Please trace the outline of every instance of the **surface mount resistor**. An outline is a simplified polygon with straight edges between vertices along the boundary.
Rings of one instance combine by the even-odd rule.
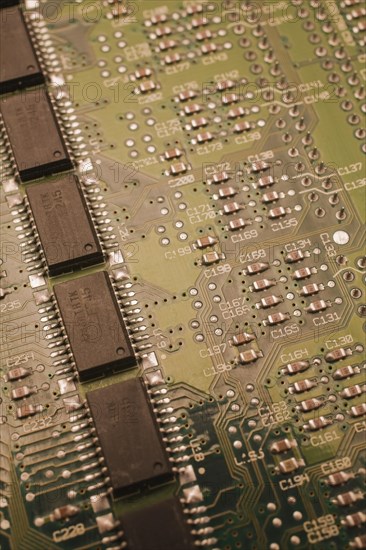
[[[282,207],[283,206],[279,206],[269,210],[268,215],[269,218],[272,219],[278,219],[283,217],[287,215],[290,211],[290,209]]]
[[[239,98],[238,94],[234,93],[227,93],[222,95],[222,104],[224,105],[228,105],[239,102]]]
[[[297,270],[292,274],[292,278],[295,280],[301,280],[309,278],[312,274],[316,273],[316,269],[314,268],[305,267]]]
[[[214,43],[206,43],[208,44],[203,44],[201,47],[201,51],[203,55],[207,55],[211,53],[213,53],[217,51],[217,45]]]
[[[275,442],[271,444],[270,449],[270,451],[274,454],[278,454],[286,452],[295,447],[297,447],[297,443],[296,440],[290,440],[286,438]]]
[[[192,103],[184,106],[184,111],[186,115],[192,115],[198,113],[202,111],[202,107],[198,104],[196,103]]]
[[[251,342],[256,339],[255,335],[251,333],[244,332],[233,336],[232,341],[233,345],[238,346],[240,346]]]
[[[155,28],[154,32],[156,36],[156,37],[160,38],[166,36],[168,36],[172,34],[172,29],[170,26],[166,25],[167,26],[163,26]]]
[[[169,161],[177,158],[180,158],[182,155],[183,154],[181,150],[177,148],[173,148],[165,151],[164,154],[165,159]]]
[[[233,119],[242,117],[246,115],[246,112],[244,108],[240,106],[236,107],[234,107],[229,110],[228,114],[228,118]]]
[[[191,120],[191,124],[192,128],[196,129],[204,127],[208,125],[208,120],[204,117],[198,117]]]
[[[232,202],[224,204],[223,209],[223,214],[227,215],[231,215],[236,213],[240,211],[243,207],[242,205],[236,202]]]
[[[351,399],[358,396],[363,394],[366,390],[366,385],[361,386],[358,384],[351,386],[345,388],[341,391],[339,393],[341,397],[347,399]]]
[[[345,516],[341,521],[342,525],[344,525],[350,528],[359,526],[366,522],[366,513],[361,511]]]
[[[209,142],[213,140],[214,139],[214,135],[210,132],[206,131],[208,132],[202,132],[197,134],[197,142],[200,143],[200,144]]]
[[[332,424],[332,420],[329,418],[323,416],[319,416],[312,419],[309,419],[307,424],[303,425],[306,430],[317,431],[323,429]]]
[[[366,403],[361,403],[361,404],[351,407],[350,413],[352,417],[357,417],[361,416],[366,415]]]
[[[164,58],[164,60],[165,64],[170,65],[180,62],[182,58],[180,54],[176,52],[169,54],[167,54]]]
[[[349,545],[351,549],[366,549],[366,533],[365,535],[361,535],[357,536],[351,541],[350,541]]]
[[[267,309],[273,307],[283,302],[283,300],[282,296],[270,295],[260,299],[260,302],[257,303],[256,306],[259,310],[260,308]]]
[[[224,187],[218,189],[218,193],[217,197],[220,199],[225,199],[230,198],[234,196],[238,193],[238,190],[236,188],[232,187]]]
[[[300,407],[303,412],[307,412],[315,410],[319,408],[324,404],[323,400],[316,398],[310,398],[312,399],[305,400],[300,402]]]
[[[173,176],[178,176],[185,173],[186,172],[188,168],[186,164],[182,162],[179,162],[172,165],[171,164],[170,170],[170,174]]]
[[[270,315],[268,315],[267,319],[264,320],[263,323],[271,326],[274,325],[280,324],[286,321],[291,319],[291,315],[289,313],[279,312],[278,313],[274,313]]]
[[[259,279],[261,280],[254,281],[249,289],[256,292],[264,291],[276,285],[277,284],[276,280],[272,279]]]
[[[153,91],[157,88],[157,86],[155,82],[151,80],[146,80],[148,81],[141,82],[138,86],[138,90],[139,90],[141,94],[146,94]]]
[[[297,470],[305,465],[304,461],[302,459],[298,459],[293,457],[286,460],[280,461],[278,465],[278,470],[283,474],[289,474]]]
[[[193,90],[186,90],[184,91],[179,93],[178,98],[180,102],[185,102],[191,99],[193,99],[197,96],[197,92],[196,92]]]
[[[213,246],[217,244],[218,240],[216,237],[209,235],[197,239],[196,244],[197,248],[202,249]]]
[[[239,360],[241,364],[248,364],[256,361],[260,358],[263,357],[263,352],[252,349],[239,353]]]
[[[330,363],[334,363],[344,359],[352,355],[352,351],[349,347],[348,349],[344,348],[339,348],[328,352],[325,355],[325,360]]]
[[[210,178],[209,183],[220,184],[229,180],[230,178],[229,174],[227,172],[223,171],[224,172],[218,172],[213,174],[211,180]]]
[[[211,39],[213,35],[209,29],[206,29],[202,31],[196,33],[196,40],[199,41],[207,40]]]
[[[152,71],[150,68],[146,67],[147,68],[141,68],[136,70],[134,74],[135,78],[139,80],[144,78],[148,78],[151,77],[152,73]]]
[[[306,312],[311,313],[311,314],[318,313],[324,311],[328,308],[331,307],[331,303],[329,301],[321,300],[316,300],[318,301],[311,302],[308,306],[304,308]]]
[[[263,194],[261,200],[264,204],[269,204],[278,201],[281,197],[281,195],[275,191],[271,191]]]
[[[314,295],[318,293],[325,288],[323,287],[325,286],[314,283],[313,284],[309,284],[304,286],[300,289],[299,294],[302,296],[310,296]]]
[[[24,404],[22,405],[16,409],[16,414],[18,419],[25,419],[33,416],[43,411],[43,405]]]
[[[290,363],[286,365],[286,366],[282,368],[282,373],[290,375],[294,375],[300,372],[302,372],[306,370],[310,367],[310,362],[308,361],[299,361],[291,363]]]
[[[285,257],[285,262],[290,264],[292,263],[296,263],[305,259],[306,255],[300,250],[296,250],[289,252]]]
[[[346,365],[348,366],[341,367],[335,371],[334,371],[333,375],[332,375],[335,380],[340,380],[348,378],[360,373],[360,371],[359,367],[350,365]]]
[[[34,390],[32,389],[28,386],[20,386],[11,390],[11,396],[12,400],[16,400],[23,399],[28,397],[34,393]]]
[[[351,479],[355,479],[355,474],[352,472],[347,472],[342,471],[334,473],[328,476],[327,481],[328,484],[335,487],[343,484],[347,482]]]
[[[308,391],[317,386],[317,382],[314,380],[306,379],[295,382],[289,389],[290,393],[298,393],[296,394],[302,393],[306,391]]]
[[[226,259],[225,258],[224,254],[216,252],[217,251],[212,251],[204,254],[202,258],[202,264],[205,265],[211,265],[216,263],[224,259]]]
[[[259,262],[252,264],[248,265],[245,269],[245,273],[249,275],[253,275],[264,272],[265,271],[270,267],[269,263],[265,262]]]
[[[234,132],[237,133],[242,133],[248,131],[249,131],[252,129],[252,125],[247,121],[243,121],[241,122],[237,122],[234,126]]]
[[[233,220],[228,221],[230,222],[229,223],[228,227],[230,231],[237,231],[244,228],[251,223],[250,220],[249,220],[242,218],[237,218]]]
[[[235,82],[231,80],[225,80],[218,82],[216,86],[217,91],[225,91],[229,89],[231,89],[235,87]]]
[[[251,164],[250,169],[249,167],[250,172],[255,173],[268,170],[270,167],[270,166],[267,162],[263,161],[256,161]]]
[[[345,507],[349,506],[360,500],[364,499],[364,495],[360,492],[362,491],[349,491],[338,495],[334,498],[332,500],[333,503],[339,505],[337,506]]]
[[[176,40],[171,39],[167,39],[159,42],[159,48],[161,51],[165,51],[169,49],[174,49],[178,44]]]
[[[16,367],[12,369],[11,369],[6,373],[4,377],[6,381],[10,382],[14,382],[18,380],[22,379],[31,375],[32,371],[30,369],[23,367]]]

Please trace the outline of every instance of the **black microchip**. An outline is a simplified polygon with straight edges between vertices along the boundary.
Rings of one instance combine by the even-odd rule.
[[[140,487],[152,486],[170,480],[172,476],[172,469],[150,401],[142,380],[135,378],[87,393],[87,398],[109,474],[115,496],[134,492]]]
[[[163,501],[136,511],[121,516],[120,518],[125,537],[129,550],[192,550],[195,548],[192,536],[188,525],[184,517],[182,509],[178,499],[174,498],[170,498]]]
[[[39,88],[6,97],[1,100],[1,111],[21,179],[25,182],[51,174],[71,169],[72,164],[50,100],[44,88]]]
[[[44,77],[36,55],[22,10],[18,7],[8,7],[0,10],[0,44],[1,52],[0,79],[0,94],[6,93],[43,83]],[[3,8],[3,1],[1,5]]]
[[[76,268],[84,267],[103,262],[103,253],[96,234],[79,182],[74,175],[68,174],[59,179],[29,186],[26,192],[43,250],[50,275],[52,276],[71,271]]]
[[[0,8],[2,9],[10,6],[14,6],[20,4],[20,0],[0,0]]]
[[[54,285],[54,291],[79,375],[81,380],[103,375],[111,371],[118,371],[133,366],[136,362],[134,353],[114,291],[107,273],[102,271]]]

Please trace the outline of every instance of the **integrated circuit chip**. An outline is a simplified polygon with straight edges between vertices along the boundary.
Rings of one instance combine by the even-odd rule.
[[[11,6],[18,5],[20,2],[20,0],[0,0],[0,8],[2,9]]]
[[[67,272],[73,269],[92,265],[103,261],[103,253],[95,231],[91,217],[78,180],[74,175],[68,174],[56,180],[30,186],[26,192],[50,275],[56,275]]]
[[[185,520],[180,502],[177,498],[172,497],[136,511],[121,516],[120,518],[125,537],[129,550],[193,550],[195,546],[188,524]]]
[[[151,486],[170,480],[172,476],[172,471],[168,456],[162,440],[162,436],[143,382],[140,378],[135,378],[87,393],[87,398],[109,474],[113,491],[115,496],[132,492],[141,487]]]
[[[2,54],[0,68],[0,93],[2,94],[43,83],[44,77],[33,46],[24,16],[22,10],[17,7],[8,7],[0,11],[0,46]]]
[[[25,182],[51,174],[71,169],[72,164],[50,100],[46,92],[42,87],[19,94],[11,95],[1,100],[1,111],[6,129],[20,176],[21,180]]]
[[[103,375],[111,371],[119,371],[133,366],[136,362],[135,356],[117,300],[110,280],[107,273],[103,271],[54,285],[54,292],[79,375],[81,380]]]

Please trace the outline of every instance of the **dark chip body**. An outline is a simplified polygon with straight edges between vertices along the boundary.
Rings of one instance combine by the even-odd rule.
[[[0,8],[2,9],[11,6],[18,5],[20,2],[20,0],[0,0]]]
[[[121,516],[120,518],[125,537],[129,550],[193,550],[195,547],[188,525],[184,517],[181,505],[177,498],[172,497],[163,501],[133,512]]]
[[[44,78],[32,44],[25,20],[21,9],[17,7],[12,7],[0,10],[0,48],[1,53],[0,76],[0,90],[1,94],[10,92],[43,83]]]
[[[54,290],[58,305],[77,368],[81,380],[101,376],[111,371],[118,371],[134,365],[136,361],[132,346],[119,307],[112,285],[106,272],[102,271],[55,285]]]
[[[152,485],[164,482],[172,478],[172,470],[156,419],[144,385],[141,379],[135,378],[87,393],[87,398],[108,471],[115,496],[136,491],[139,487]]]
[[[68,174],[57,180],[29,186],[26,192],[43,250],[50,275],[53,276],[76,269],[103,262],[103,254],[79,183],[75,176]]]
[[[49,98],[44,89],[38,88],[1,99],[1,111],[18,170],[22,181],[26,182],[44,176],[71,169],[72,164]]]

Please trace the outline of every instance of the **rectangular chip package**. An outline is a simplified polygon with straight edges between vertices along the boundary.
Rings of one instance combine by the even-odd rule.
[[[0,0],[0,7],[1,9],[12,6],[17,5],[20,3],[20,0]]]
[[[70,280],[66,282],[54,285],[54,292],[79,376],[82,381],[88,379],[102,376],[113,371],[119,371],[131,367],[136,364],[136,360],[126,327],[110,280],[106,272],[102,271]]]
[[[17,7],[8,7],[0,11],[0,49],[1,53],[0,76],[0,93],[2,94],[18,90],[43,83],[44,78],[29,32],[24,15],[21,9]]]
[[[5,97],[1,101],[1,112],[21,180],[25,182],[67,170],[72,169],[72,163],[63,138],[59,125],[50,100],[46,92],[42,87],[32,90]]]
[[[31,209],[50,275],[53,276],[68,272],[75,269],[103,262],[103,253],[80,185],[76,177],[70,173],[55,180],[29,186],[26,191],[27,198]]]
[[[118,496],[136,491],[140,487],[150,486],[166,482],[172,478],[172,470],[153,409],[143,382],[140,378],[135,378],[87,393],[87,399],[108,471],[114,495]]]
[[[126,542],[129,550],[192,550],[196,548],[187,521],[185,520],[181,504],[177,498],[173,497],[132,512],[122,515],[120,519]]]

